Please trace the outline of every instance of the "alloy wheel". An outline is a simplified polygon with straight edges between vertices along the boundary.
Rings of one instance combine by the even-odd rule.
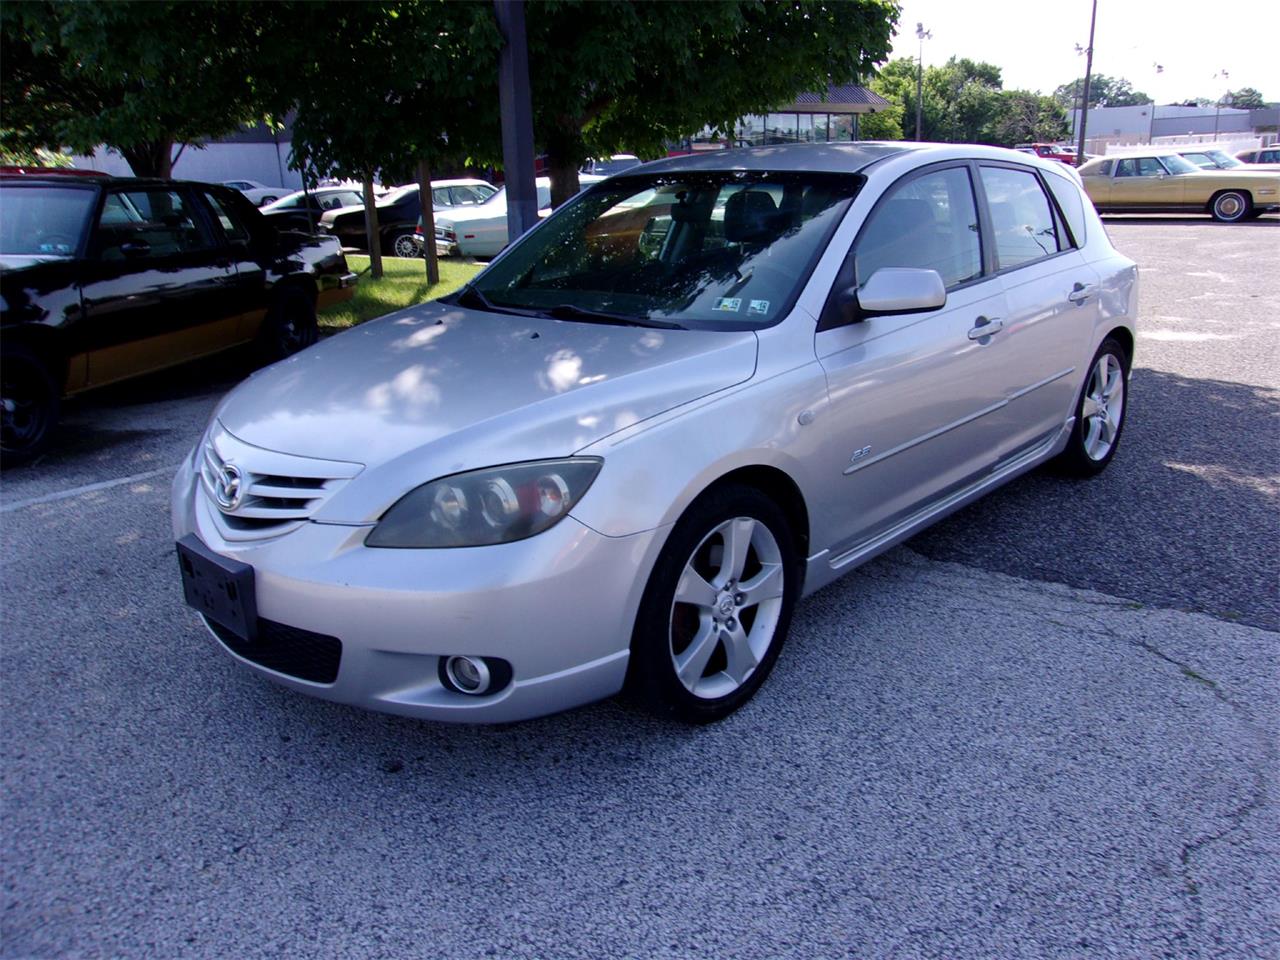
[[[1081,414],[1086,426],[1083,441],[1085,452],[1093,461],[1102,461],[1112,449],[1118,435],[1124,411],[1124,371],[1119,361],[1112,353],[1103,353],[1097,360],[1091,373],[1082,406]]]
[[[766,523],[749,517],[735,517],[720,524],[704,537],[687,561],[677,584],[670,616],[670,654],[677,677],[688,692],[701,699],[717,699],[733,693],[748,680],[771,648],[782,611],[786,576],[781,548]]]

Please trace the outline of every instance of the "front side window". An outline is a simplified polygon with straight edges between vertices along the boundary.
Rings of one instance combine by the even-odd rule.
[[[532,235],[477,278],[472,287],[495,308],[572,320],[633,322],[703,329],[751,329],[772,325],[788,312],[862,180],[839,174],[727,171],[711,173],[621,176],[590,189],[580,199],[558,211]]]
[[[1166,172],[1160,161],[1152,157],[1135,157],[1120,159],[1117,166],[1116,177],[1154,177]]]
[[[1051,206],[1037,176],[1031,171],[982,166],[981,175],[991,217],[998,266],[1002,270],[1028,263],[1056,253],[1061,248]]]
[[[161,258],[210,249],[214,244],[206,226],[194,213],[187,198],[181,192],[155,188],[114,192],[106,198],[95,238],[99,259],[109,260]]]
[[[937,270],[947,289],[981,276],[981,248],[977,209],[967,168],[950,168],[912,178],[894,188],[877,204],[856,242],[854,252],[858,285],[863,286],[874,272],[883,267],[904,267]]]

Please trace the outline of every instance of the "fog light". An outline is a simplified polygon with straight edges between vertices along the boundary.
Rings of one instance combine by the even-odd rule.
[[[489,668],[482,659],[463,656],[451,656],[445,662],[445,673],[450,685],[460,692],[475,695],[480,695],[488,691],[491,681]]]

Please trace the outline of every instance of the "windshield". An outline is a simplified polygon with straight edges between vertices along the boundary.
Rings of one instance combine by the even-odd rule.
[[[776,323],[790,308],[862,180],[848,175],[787,172],[726,171],[714,173],[622,176],[590,189],[476,278],[472,286],[493,307],[587,321],[586,312],[604,319],[704,329],[755,329]]]
[[[89,189],[40,185],[4,187],[0,204],[0,255],[73,257],[77,251],[97,195],[95,190]]]
[[[1168,155],[1159,158],[1166,168],[1172,174],[1177,175],[1191,173],[1197,173],[1201,170],[1197,166],[1181,156],[1175,155]]]

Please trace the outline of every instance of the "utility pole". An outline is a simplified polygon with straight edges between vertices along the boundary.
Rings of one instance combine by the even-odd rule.
[[[514,241],[538,222],[536,188],[534,174],[533,135],[524,0],[493,0],[499,31],[505,41],[499,55],[499,93],[509,241]]]
[[[1220,112],[1223,100],[1226,94],[1218,97],[1215,106],[1214,142],[1218,142],[1219,130]],[[1223,79],[1229,81],[1230,74],[1227,70],[1223,69],[1214,74],[1213,79]],[[1227,93],[1230,93],[1229,88]]]
[[[917,102],[915,140],[919,142],[922,138],[922,87],[923,65],[923,41],[932,37],[931,31],[925,29],[922,22],[918,22],[916,32],[919,42],[918,74],[917,81]]]
[[[1096,20],[1097,0],[1093,0],[1088,46],[1086,50],[1086,69],[1081,103],[1076,162],[1077,167],[1085,161],[1085,146],[1091,75]]]

